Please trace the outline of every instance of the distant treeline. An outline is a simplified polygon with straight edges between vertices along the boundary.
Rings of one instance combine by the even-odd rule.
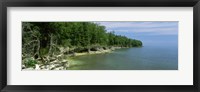
[[[51,54],[57,49],[54,49],[58,47],[79,48],[85,48],[90,49],[96,46],[103,47],[112,47],[110,46],[117,47],[137,47],[142,46],[142,42],[138,40],[132,39],[125,37],[126,36],[117,35],[113,32],[107,32],[105,26],[92,22],[23,22],[22,25],[22,45],[23,53],[25,54],[29,53],[31,55],[38,55],[42,53],[45,54]]]

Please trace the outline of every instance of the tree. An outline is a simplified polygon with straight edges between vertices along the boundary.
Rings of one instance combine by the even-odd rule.
[[[59,47],[64,47],[79,48],[88,49],[89,52],[91,48],[96,47],[114,46],[123,47],[137,47],[142,46],[142,42],[138,40],[128,38],[124,36],[119,35],[115,35],[114,31],[108,32],[107,33],[106,27],[96,23],[90,22],[23,22],[22,27],[23,31],[22,29],[23,36],[22,34],[23,55],[26,56],[30,56],[28,57],[34,56],[35,58],[42,57],[45,55],[54,55],[55,52],[58,51]]]

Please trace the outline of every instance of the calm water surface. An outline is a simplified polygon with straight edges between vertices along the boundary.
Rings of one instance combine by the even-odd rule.
[[[70,70],[177,70],[178,68],[178,47],[176,46],[143,46],[145,47],[135,48],[128,48],[120,49],[116,50],[111,53],[102,54],[92,55],[79,56],[74,58],[72,62],[70,62],[71,66],[69,69]]]

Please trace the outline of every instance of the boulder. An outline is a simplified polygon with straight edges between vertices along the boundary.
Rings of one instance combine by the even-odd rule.
[[[40,68],[38,64],[35,65],[35,70],[40,70]]]

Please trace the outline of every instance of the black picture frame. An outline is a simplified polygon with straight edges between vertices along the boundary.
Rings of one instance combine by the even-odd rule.
[[[0,36],[0,90],[3,92],[36,92],[34,91],[41,92],[52,91],[61,92],[95,92],[93,91],[100,92],[108,91],[123,92],[200,92],[200,85],[199,87],[200,79],[200,72],[199,74],[200,69],[198,63],[199,65],[199,52],[200,36],[199,38],[200,32],[200,0],[3,0],[1,1],[0,2]],[[194,53],[193,60],[193,67],[194,65],[193,72],[194,72],[193,83],[195,85],[183,85],[185,86],[177,85],[117,85],[119,86],[113,85],[75,85],[77,86],[69,85],[64,86],[58,85],[54,85],[50,86],[44,85],[7,85],[7,7],[70,7],[68,6],[73,7],[193,7],[193,24],[194,22],[193,29],[194,27],[193,36],[194,47],[193,52]]]

